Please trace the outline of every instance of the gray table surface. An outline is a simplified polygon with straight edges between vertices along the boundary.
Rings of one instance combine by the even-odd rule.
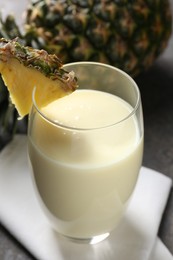
[[[145,129],[145,143],[143,165],[161,172],[173,179],[173,35],[167,48],[148,71],[143,73],[135,79],[141,91],[143,105]],[[0,224],[0,260],[34,260],[30,253],[17,242],[15,238],[11,236],[7,230]],[[172,188],[159,231],[159,236],[171,252],[173,255],[173,190]]]

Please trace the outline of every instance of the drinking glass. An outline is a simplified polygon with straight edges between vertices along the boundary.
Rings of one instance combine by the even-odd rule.
[[[63,66],[68,71],[74,71],[78,79],[79,88],[72,94],[67,97],[63,97],[60,102],[63,104],[66,98],[72,98],[69,96],[81,91],[84,94],[72,104],[78,108],[73,116],[78,124],[76,125],[70,121],[66,121],[66,117],[69,117],[72,109],[69,105],[62,112],[69,111],[63,115],[65,122],[60,121],[58,114],[53,120],[50,114],[54,111],[45,112],[44,108],[39,108],[33,94],[33,106],[29,117],[28,138],[28,149],[31,166],[32,177],[35,189],[41,206],[52,226],[58,233],[72,240],[92,244],[104,240],[118,224],[122,217],[130,199],[136,184],[141,165],[143,153],[143,118],[141,101],[139,89],[133,79],[124,72],[117,68],[105,64],[93,62],[76,62]],[[121,102],[126,112],[124,116],[120,108],[114,107],[114,102]],[[86,110],[89,118],[85,119]],[[100,99],[98,92],[102,94]],[[80,120],[84,121],[80,126]],[[93,98],[92,105],[89,104]]]

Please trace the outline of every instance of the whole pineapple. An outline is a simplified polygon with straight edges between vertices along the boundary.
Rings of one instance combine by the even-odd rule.
[[[156,58],[164,49],[167,44],[171,31],[171,14],[168,0],[104,0],[33,0],[26,13],[26,28],[28,44],[46,48],[49,52],[58,54],[64,63],[75,61],[88,60],[98,61],[108,63],[124,70],[132,76],[134,76],[150,66]]]

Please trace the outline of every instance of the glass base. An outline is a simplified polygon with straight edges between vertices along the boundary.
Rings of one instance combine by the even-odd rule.
[[[100,235],[96,236],[95,236],[91,238],[76,238],[65,236],[64,237],[73,242],[83,244],[88,244],[93,245],[98,243],[106,239],[110,234],[111,233],[107,233],[103,234]]]

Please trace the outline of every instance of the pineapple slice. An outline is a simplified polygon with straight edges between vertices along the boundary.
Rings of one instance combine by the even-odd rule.
[[[36,88],[35,93],[35,99],[38,107],[46,106],[48,103],[73,92],[77,87],[77,80],[73,72],[68,72],[62,69],[62,63],[56,55],[48,55],[47,51],[41,50],[37,50],[30,47],[25,47],[19,44],[16,39],[12,40],[7,40],[3,38],[0,41],[0,72],[2,75],[3,80],[9,91],[12,102],[15,106],[20,116],[23,117],[29,113],[32,105],[32,97],[33,89]]]

